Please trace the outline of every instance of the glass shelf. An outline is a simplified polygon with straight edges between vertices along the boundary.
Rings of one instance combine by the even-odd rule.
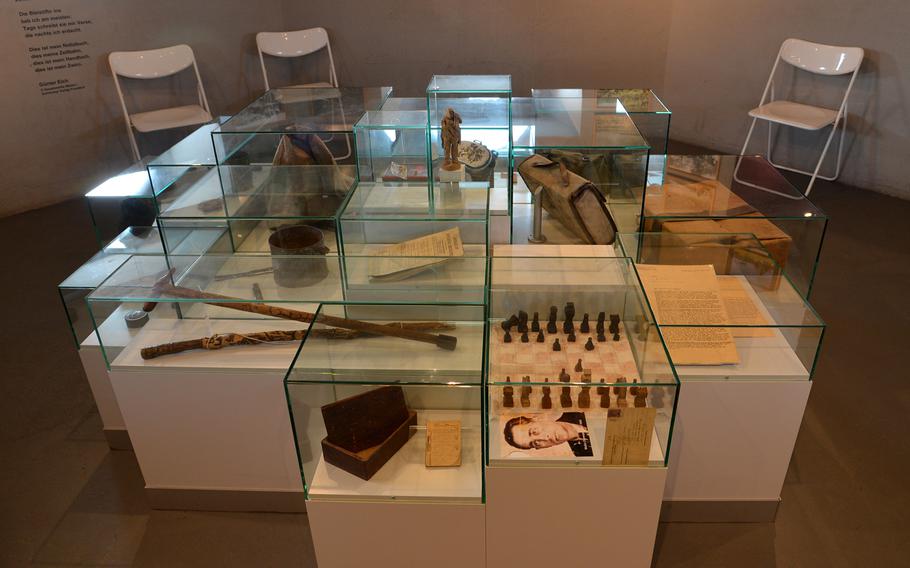
[[[756,156],[705,155],[667,156],[666,168],[660,182],[649,184],[644,205],[644,230],[650,232],[693,233],[752,233],[761,240],[799,292],[807,298],[810,294],[828,220],[827,216],[795,188],[764,157]]]
[[[152,188],[146,168],[146,161],[144,160],[133,165],[116,175],[109,178],[85,194],[94,230],[99,248],[104,248],[107,243],[118,236],[129,227],[145,227],[154,224],[156,212]]]
[[[432,332],[458,338],[454,350],[442,349],[432,344],[393,337],[332,338],[335,329],[318,322],[310,328],[285,382],[308,499],[437,502],[482,502],[483,496],[482,423],[482,357],[484,334],[483,307],[364,305],[322,305],[318,316],[346,317],[379,324],[395,323],[443,328]],[[390,425],[389,432],[377,433],[378,454],[387,454],[377,462],[364,457],[339,461],[338,453],[352,455],[343,442],[331,443],[327,420],[336,427],[349,425],[325,416],[326,406],[348,403],[355,397],[391,396],[400,405],[404,420]],[[454,421],[461,440],[459,464],[440,467],[426,466],[427,423],[431,421]],[[358,407],[357,418],[362,420],[364,411],[378,413],[371,425],[384,424],[388,404],[367,402]]]
[[[432,160],[427,151],[427,112],[423,110],[396,111],[384,110],[367,112],[355,126],[358,174],[361,182],[383,182],[390,183],[412,181],[427,183],[428,165]]]

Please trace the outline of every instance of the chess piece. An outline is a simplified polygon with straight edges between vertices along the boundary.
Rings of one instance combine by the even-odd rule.
[[[606,315],[604,311],[598,312],[597,323],[601,325],[605,322]]]
[[[573,321],[575,314],[575,307],[573,302],[567,302],[564,309],[565,319],[568,321]]]
[[[510,327],[514,327],[515,326],[519,323],[519,321],[518,317],[514,314],[512,314],[507,321],[508,321]]]
[[[598,386],[596,391],[599,396],[600,394],[600,408],[610,408],[610,401],[609,386]],[[601,385],[605,385],[605,379],[602,378],[600,381]]]
[[[634,386],[634,393],[632,388],[629,389],[634,398],[634,407],[639,408],[643,408],[647,406],[647,399],[649,388],[642,386]],[[637,383],[637,380],[634,381]]]
[[[604,342],[606,341],[606,337],[602,330],[598,330],[597,341],[600,342]]]
[[[562,408],[569,408],[572,406],[572,402],[570,390],[570,387],[562,387],[560,397],[560,404]]]
[[[620,341],[620,336],[618,332],[615,332],[613,335],[612,340],[615,342]]]
[[[590,333],[589,317],[588,313],[584,313],[582,321],[579,328],[581,333]]]
[[[556,306],[551,306],[549,312],[547,328],[547,333],[553,334],[557,333],[557,313],[558,311]]]
[[[553,351],[561,351],[561,348],[558,337],[554,341],[552,348]]]
[[[506,343],[510,343],[512,342],[512,338],[509,332],[510,331],[506,331],[503,338],[503,342]]]
[[[627,387],[622,387],[614,386],[614,392],[617,396],[617,406],[622,407],[628,407],[628,401],[626,400],[627,392]],[[616,381],[617,384],[627,383],[626,377],[619,377]]]
[[[541,402],[541,409],[552,409],[552,402],[550,394],[551,390],[549,386],[543,386],[542,389],[543,396]],[[548,383],[548,378],[545,378],[545,383]]]
[[[596,348],[591,337],[589,337],[585,345],[585,349],[588,351],[592,351]]]
[[[500,325],[503,330],[507,333],[511,330],[512,324],[511,326],[510,320],[503,320]]]
[[[522,343],[527,343],[529,342],[529,338],[527,330],[525,330],[522,334],[520,339]]]
[[[568,302],[564,309],[564,315],[565,315],[563,327],[563,331],[566,335],[574,332],[574,324],[573,319],[575,314],[575,310],[574,303]]]
[[[583,359],[579,358],[574,368],[575,372],[581,372],[583,369],[582,360]]]
[[[618,333],[619,329],[619,325],[620,319],[617,314],[610,314],[610,324],[609,329],[610,333],[614,333],[614,334]]]
[[[563,367],[559,375],[559,380],[562,382],[568,382],[572,379]]]
[[[531,327],[531,331],[534,332],[539,332],[540,330],[540,326],[539,321],[538,312],[534,311],[533,318]]]
[[[604,323],[599,321],[596,325],[596,332],[600,335],[604,334],[605,330]]]
[[[530,395],[532,391],[532,386],[522,386],[520,392],[520,401],[521,407],[526,408],[530,407]],[[530,376],[526,376],[522,379],[524,383],[530,383]]]
[[[517,328],[519,332],[524,333],[528,332],[528,324],[527,326],[528,318],[528,313],[520,309],[518,317],[518,326]]]
[[[582,387],[578,399],[578,408],[590,408],[590,386],[585,386],[587,387]],[[591,383],[590,372],[586,372],[582,380],[583,382],[587,383]]]
[[[570,342],[576,342],[576,334],[575,336],[574,332],[570,332],[567,338],[567,341]]]
[[[538,336],[537,334],[536,342],[540,343],[544,343],[545,342],[545,338],[544,334],[542,330],[538,330]]]
[[[502,406],[506,408],[510,408],[514,407],[513,390],[513,386],[505,386],[503,389],[503,393]],[[507,376],[506,381],[508,383],[510,383],[510,377]]]

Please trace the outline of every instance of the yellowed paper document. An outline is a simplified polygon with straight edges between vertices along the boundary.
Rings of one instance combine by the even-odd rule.
[[[674,363],[678,365],[714,365],[739,363],[739,358],[733,338],[728,327],[716,327],[729,325],[729,318],[721,297],[716,275],[712,265],[643,265],[636,265],[658,324],[686,326],[682,327],[662,327],[662,332]]]
[[[370,278],[393,281],[404,279],[445,261],[450,257],[464,257],[464,248],[459,227],[428,235],[383,248],[372,254],[378,258],[371,259],[369,272]]]
[[[608,410],[603,458],[602,465],[647,465],[649,461],[650,449],[656,414],[656,408],[617,408]]]
[[[425,462],[427,467],[452,467],[461,465],[461,421],[428,421],[427,426]]]
[[[739,276],[719,276],[718,281],[721,297],[726,308],[729,320],[732,325],[751,326],[758,326],[769,325],[769,321],[760,310],[754,299],[748,292],[746,288],[749,284]],[[734,337],[773,337],[773,330],[766,327],[731,327],[730,331]]]

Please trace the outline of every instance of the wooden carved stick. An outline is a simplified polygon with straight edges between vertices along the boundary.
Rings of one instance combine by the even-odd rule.
[[[170,295],[178,298],[197,299],[214,306],[309,323],[319,322],[329,326],[359,331],[376,335],[390,336],[433,344],[443,349],[454,350],[457,344],[457,337],[440,334],[436,335],[420,331],[321,314],[317,318],[315,314],[300,310],[242,301],[237,298],[207,293],[176,286],[170,286],[162,290],[162,295]]]
[[[230,345],[242,345],[299,340],[304,339],[307,330],[273,330],[275,331],[255,332],[246,334],[230,333],[224,333],[202,338],[169,343],[143,348],[140,352],[141,357],[146,360],[165,355],[173,354],[189,350],[202,349],[214,350]]]
[[[231,332],[218,334],[208,337],[169,343],[143,348],[140,353],[142,358],[146,360],[189,350],[203,349],[214,350],[230,345],[248,345],[269,342],[278,342],[300,340],[306,335],[307,330],[275,330],[277,331],[255,332],[244,334]],[[309,335],[324,339],[341,339],[345,340],[373,336],[373,334],[355,330],[334,328],[312,329]],[[384,325],[416,330],[442,330],[455,329],[453,324],[438,322],[395,322]]]

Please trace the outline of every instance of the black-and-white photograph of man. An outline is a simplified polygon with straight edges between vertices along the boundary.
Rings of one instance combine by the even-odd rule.
[[[505,424],[503,431],[503,437],[508,446],[522,450],[532,451],[558,447],[563,444],[576,457],[593,457],[593,450],[584,412],[566,412],[557,417],[553,414],[533,414],[521,415],[510,418]]]

